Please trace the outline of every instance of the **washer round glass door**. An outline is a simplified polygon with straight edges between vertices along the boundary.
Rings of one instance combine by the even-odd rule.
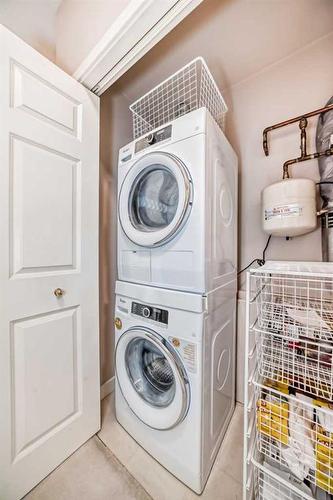
[[[122,335],[118,341],[116,349],[116,371],[118,383],[123,396],[131,409],[139,419],[149,426],[155,429],[165,430],[173,427],[183,420],[188,410],[189,402],[189,385],[185,370],[178,355],[174,350],[161,336],[150,330],[137,327],[129,330]]]
[[[170,240],[181,228],[185,222],[191,208],[192,186],[188,172],[180,160],[176,157],[167,153],[153,152],[142,157],[134,164],[123,181],[119,197],[119,216],[121,225],[128,238],[138,245],[150,247],[159,246]]]

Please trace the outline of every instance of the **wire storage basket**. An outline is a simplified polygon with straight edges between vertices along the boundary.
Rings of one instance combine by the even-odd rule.
[[[203,107],[207,108],[221,129],[223,130],[224,126],[224,119],[228,108],[203,58],[199,57],[189,63],[130,105],[129,109],[132,113],[133,121],[133,137],[135,139],[162,125],[196,109]]]
[[[304,276],[300,275],[275,273],[269,275],[258,272],[254,277],[257,294],[256,304],[257,310],[257,321],[254,327],[257,342],[259,374],[264,377],[279,381],[283,380],[293,388],[333,401],[333,275]]]
[[[254,471],[255,489],[254,493],[256,499],[261,500],[312,500],[313,496],[299,490],[297,482],[295,483],[294,478],[289,478],[286,474],[284,479],[283,479],[273,472],[275,468],[271,468],[268,463],[263,466],[260,464],[256,464]],[[290,479],[293,486],[290,485]]]
[[[333,494],[333,411],[325,401],[318,399],[314,399],[299,392],[294,395],[289,394],[287,388],[284,393],[278,391],[271,387],[256,383],[256,423],[257,437],[256,441],[258,450],[265,458],[271,469],[282,475],[288,473],[288,481],[291,481],[310,496],[319,488],[329,494]]]

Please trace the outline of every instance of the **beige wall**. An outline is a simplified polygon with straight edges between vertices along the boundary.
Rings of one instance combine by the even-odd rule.
[[[260,217],[260,192],[266,186],[282,178],[282,163],[287,159],[299,156],[299,130],[297,124],[272,132],[269,138],[270,156],[265,158],[262,148],[262,131],[266,126],[323,106],[333,94],[333,65],[327,63],[332,59],[333,47],[333,32],[284,59],[279,61],[244,81],[231,87],[226,94],[229,107],[227,134],[238,154],[240,165],[239,217],[240,229],[239,250],[240,266],[244,266],[254,258],[259,257],[267,239],[267,235],[262,231]],[[281,238],[272,238],[267,254],[267,258],[286,260],[321,260],[321,251],[320,228],[313,233],[288,240]],[[319,179],[317,160],[290,167],[292,176]],[[308,151],[314,151],[315,128],[317,119],[313,118],[308,130],[309,142]]]
[[[195,57],[203,55],[221,90],[231,87],[290,55],[332,31],[333,7],[333,0],[204,0],[194,11],[120,79],[123,92],[133,101]]]
[[[56,22],[56,61],[59,66],[67,72],[72,75],[91,50],[98,42],[126,6],[129,4],[130,0],[63,0],[58,10]]]
[[[55,21],[56,13],[60,0],[27,0],[23,1],[11,0],[0,0],[0,23],[5,26],[42,54],[52,61],[55,61]]]
[[[333,47],[333,33],[272,65],[248,79],[231,87],[226,94],[229,107],[227,134],[239,156],[239,265],[243,267],[256,257],[260,257],[268,236],[261,230],[260,213],[260,192],[264,187],[281,178],[282,165],[285,160],[299,155],[299,132],[296,124],[272,133],[269,139],[270,157],[265,157],[262,148],[261,136],[263,128],[269,125],[324,105],[333,93],[333,65],[326,63],[332,59]],[[312,233],[287,241],[282,238],[272,238],[267,254],[267,258],[282,260],[321,260],[321,234],[319,228]],[[238,302],[237,357],[237,400],[243,401],[244,354],[245,332],[245,309],[244,294]],[[303,176],[318,179],[318,169],[316,160],[290,167],[293,177]],[[309,151],[314,151],[316,117],[309,127]],[[240,281],[240,288],[244,288],[245,272]]]
[[[113,374],[114,334],[113,322],[114,312],[114,288],[116,276],[116,250],[117,198],[117,158],[119,149],[124,143],[131,142],[132,132],[127,100],[119,91],[116,83],[101,98],[101,128],[100,151],[100,312],[101,352],[101,384],[107,381]]]

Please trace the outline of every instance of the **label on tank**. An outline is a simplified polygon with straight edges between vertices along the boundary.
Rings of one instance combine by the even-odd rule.
[[[189,371],[196,374],[197,368],[197,347],[195,343],[176,337],[169,337],[169,340],[172,345],[179,354],[184,364]]]
[[[265,220],[270,220],[274,218],[279,218],[281,219],[285,217],[295,216],[299,216],[302,215],[303,207],[300,205],[296,203],[292,204],[289,204],[275,207],[271,208],[265,209],[264,214]]]

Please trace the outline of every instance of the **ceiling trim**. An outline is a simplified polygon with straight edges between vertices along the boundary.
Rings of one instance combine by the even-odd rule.
[[[99,96],[104,92],[133,65],[189,14],[194,9],[204,0],[165,0],[161,3],[154,0],[132,0],[81,64],[72,76]]]

